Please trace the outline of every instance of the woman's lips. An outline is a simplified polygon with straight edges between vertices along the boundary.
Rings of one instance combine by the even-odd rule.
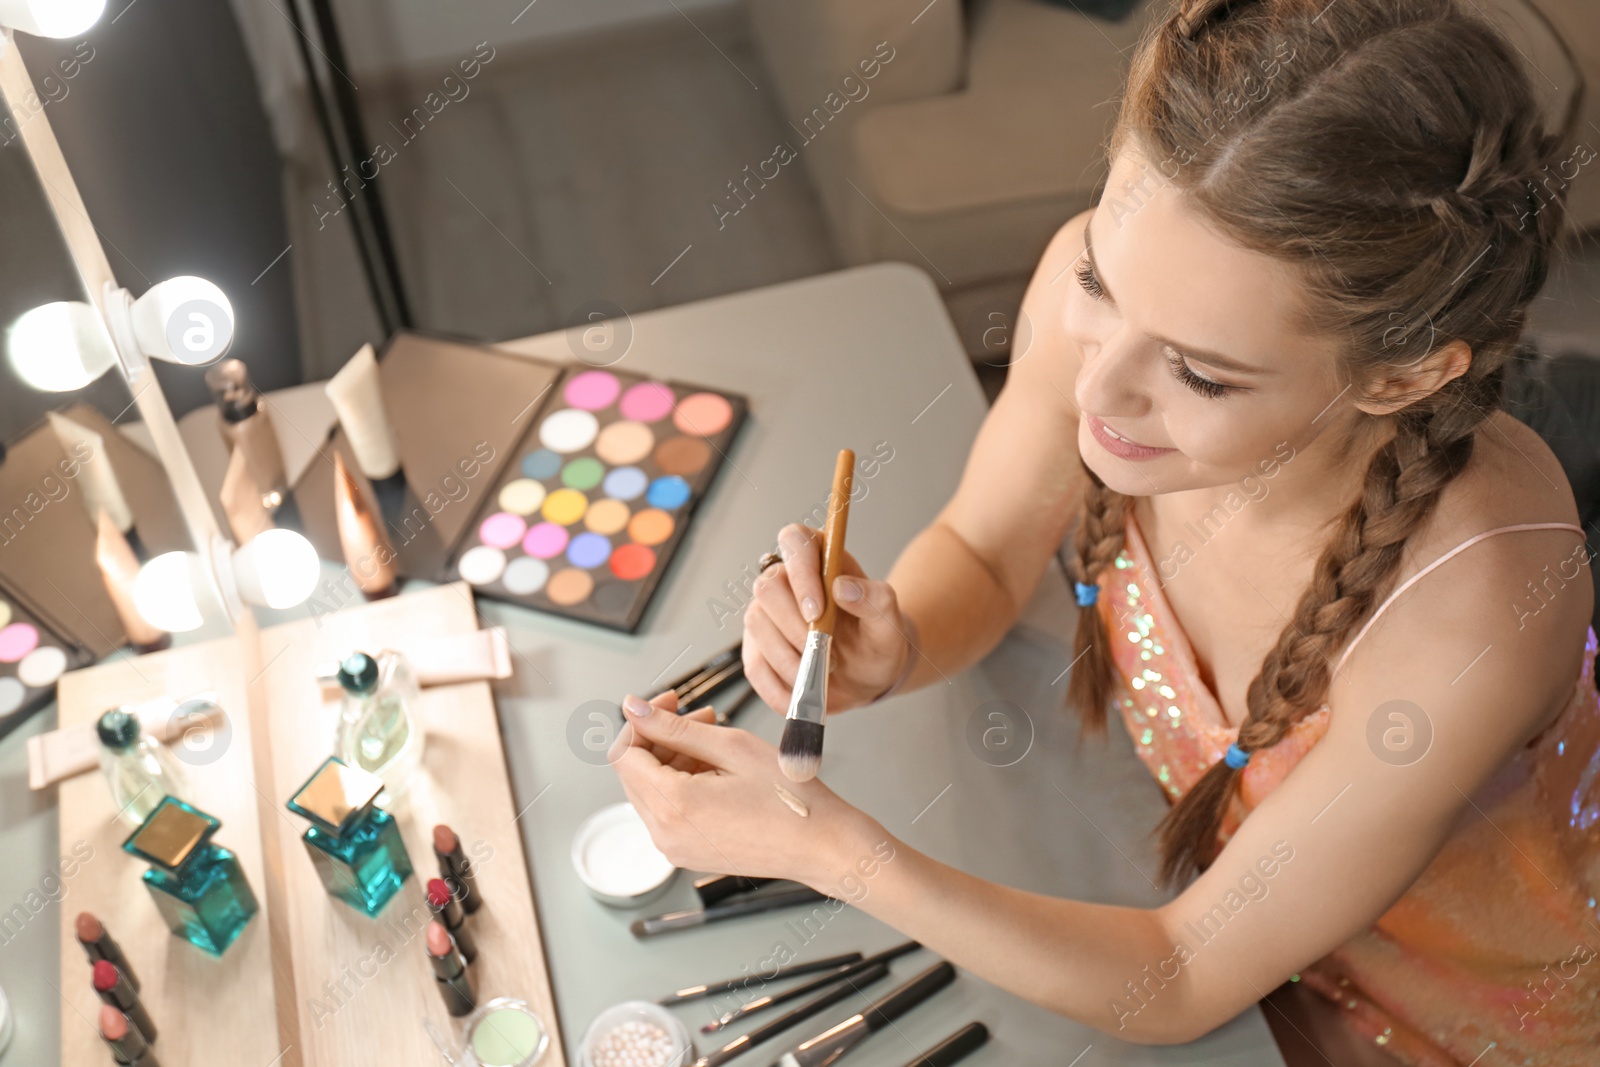
[[[1091,415],[1085,415],[1092,435],[1102,448],[1117,458],[1133,461],[1153,459],[1177,451],[1170,448],[1157,448],[1141,444],[1116,434],[1100,419]]]

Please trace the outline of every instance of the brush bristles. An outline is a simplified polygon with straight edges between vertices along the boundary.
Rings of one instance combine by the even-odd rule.
[[[779,745],[779,759],[781,771],[792,781],[801,782],[814,779],[819,771],[823,747],[824,725],[793,717],[787,720]]]

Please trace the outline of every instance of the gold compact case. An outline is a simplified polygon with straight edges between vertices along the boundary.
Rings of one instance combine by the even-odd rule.
[[[336,757],[329,757],[289,801],[288,808],[335,833],[340,833],[352,818],[372,806],[383,788],[383,779],[363,769],[346,765]]]

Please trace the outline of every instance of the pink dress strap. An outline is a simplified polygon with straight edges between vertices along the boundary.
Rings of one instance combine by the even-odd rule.
[[[1420,570],[1396,588],[1373,613],[1345,648],[1332,673],[1337,676],[1356,647],[1372,627],[1398,598],[1416,583],[1446,562],[1480,542],[1495,536],[1506,533],[1543,530],[1570,530],[1581,537],[1586,534],[1582,527],[1569,523],[1530,523],[1503,526],[1477,534],[1453,548]]]

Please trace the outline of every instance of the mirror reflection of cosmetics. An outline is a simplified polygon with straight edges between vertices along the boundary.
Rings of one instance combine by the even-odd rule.
[[[136,519],[125,498],[100,434],[65,416],[52,412],[48,416],[49,423],[64,451],[76,457],[80,465],[79,484],[81,498],[90,521],[95,522],[100,511],[106,511],[117,528],[125,534],[131,534]]]
[[[148,622],[139,612],[135,604],[133,591],[139,569],[139,562],[124,533],[117,528],[109,513],[102,509],[97,518],[96,560],[110,599],[130,643],[140,653],[156,652],[171,645],[171,635]]]
[[[619,1004],[600,1013],[589,1026],[580,1047],[580,1067],[680,1067],[693,1061],[695,1051],[690,1033],[678,1019],[657,1005],[642,1000]]]
[[[325,392],[332,404],[362,473],[374,481],[391,478],[400,471],[401,461],[398,439],[384,403],[375,350],[367,343],[325,384]]]
[[[85,665],[91,657],[86,651],[58,636],[13,595],[0,589],[0,735],[53,698],[58,679],[70,669]],[[91,764],[98,756],[97,748],[92,755]],[[30,748],[38,738],[30,738]]]
[[[601,809],[582,824],[573,840],[572,861],[580,879],[593,895],[603,903],[618,907],[636,907],[647,903],[664,893],[676,873],[676,868],[655,846],[644,823],[632,804],[624,802]]]

